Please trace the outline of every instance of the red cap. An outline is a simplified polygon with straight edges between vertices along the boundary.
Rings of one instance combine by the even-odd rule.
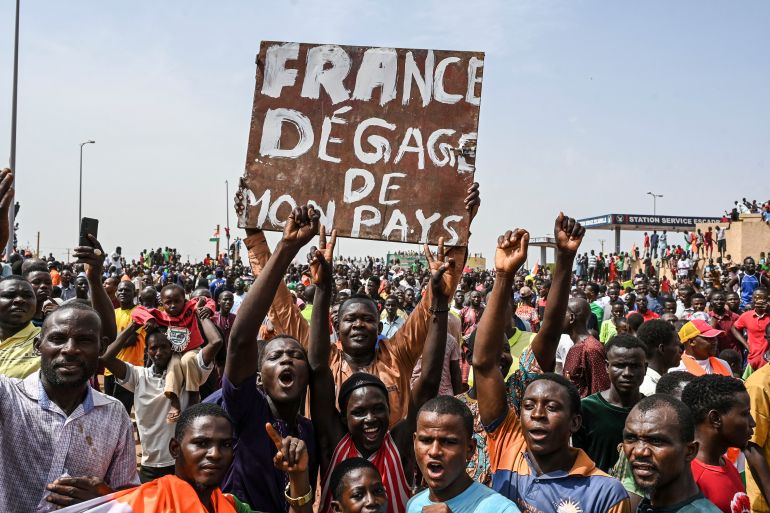
[[[715,337],[725,332],[715,328],[710,325],[705,321],[699,319],[695,319],[688,322],[680,329],[679,334],[680,339],[682,342],[686,342],[698,336],[709,338]]]

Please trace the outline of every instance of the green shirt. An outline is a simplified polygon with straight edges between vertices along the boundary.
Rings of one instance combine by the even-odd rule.
[[[600,393],[596,393],[581,400],[582,414],[583,421],[580,429],[573,437],[573,446],[583,449],[599,468],[607,473],[618,460],[618,445],[622,442],[624,425],[631,408],[625,408],[612,405],[605,400]]]

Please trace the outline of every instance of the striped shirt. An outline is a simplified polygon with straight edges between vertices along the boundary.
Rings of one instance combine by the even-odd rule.
[[[22,380],[0,376],[0,482],[0,511],[29,513],[52,510],[45,498],[48,493],[44,487],[65,474],[75,477],[93,476],[103,479],[111,488],[116,489],[139,484],[131,422],[120,402],[88,387],[84,401],[68,416],[47,396],[37,372]]]
[[[388,497],[387,513],[405,513],[407,503],[411,493],[404,471],[399,451],[391,436],[389,431],[383,440],[379,449],[367,459],[376,466],[380,474]],[[324,478],[320,509],[320,513],[329,513],[333,511],[331,507],[332,491],[330,487],[330,479],[335,467],[343,461],[349,458],[362,456],[357,449],[349,433],[344,436],[335,449],[331,462]]]

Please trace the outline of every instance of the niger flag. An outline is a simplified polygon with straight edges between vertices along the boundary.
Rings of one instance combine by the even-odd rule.
[[[135,488],[124,490],[59,510],[59,513],[208,513],[191,485],[176,476],[165,476]],[[234,497],[222,493],[218,488],[212,494],[212,504],[216,513],[237,513]]]

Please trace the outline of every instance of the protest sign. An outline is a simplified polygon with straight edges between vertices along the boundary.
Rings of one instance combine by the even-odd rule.
[[[483,66],[483,53],[358,47],[278,42],[262,42],[257,60],[256,83],[244,181],[247,186],[245,208],[239,212],[239,226],[281,230],[293,206],[311,203],[321,211],[321,223],[341,236],[407,242],[435,242],[443,236],[448,244],[467,245],[469,221],[463,202],[473,181]]]

